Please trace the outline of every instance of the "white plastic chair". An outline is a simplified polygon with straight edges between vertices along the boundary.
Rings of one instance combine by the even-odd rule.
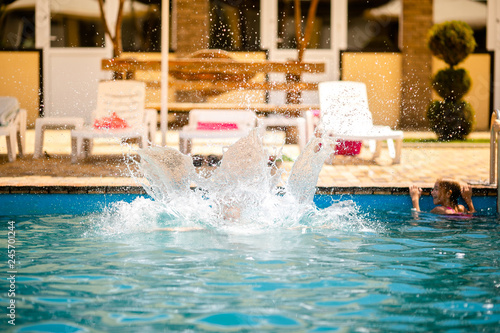
[[[393,158],[393,163],[399,164],[401,160],[401,152],[403,137],[403,131],[393,130],[388,126],[381,126],[373,125],[372,116],[368,104],[366,85],[362,82],[340,81],[328,81],[319,84],[319,94],[321,115],[318,126],[323,133],[329,135],[335,139],[350,141],[359,141],[368,140],[375,158],[380,154],[382,141],[387,141],[390,156]]]
[[[79,157],[86,157],[90,155],[92,148],[92,140],[98,138],[114,138],[122,140],[135,139],[139,139],[139,147],[146,147],[149,140],[152,140],[154,133],[150,133],[156,128],[156,110],[149,111],[145,110],[145,83],[133,80],[118,80],[116,81],[105,81],[99,83],[97,105],[96,109],[93,113],[93,121],[109,117],[114,113],[120,118],[124,120],[128,126],[127,128],[120,128],[98,129],[91,127],[86,127],[79,129],[75,129],[71,131],[72,143],[72,163],[76,162]],[[83,147],[77,147],[80,141]]]
[[[186,154],[190,153],[193,139],[238,139],[247,135],[257,124],[256,112],[249,110],[222,110],[216,109],[212,110],[200,109],[195,109],[190,111],[188,125],[184,126],[179,132],[179,149],[182,153]]]
[[[27,113],[25,109],[20,109],[17,99],[14,97],[0,97],[0,136],[6,136],[7,150],[9,162],[12,162],[16,160],[16,145],[19,152],[19,156],[22,157],[25,149]]]

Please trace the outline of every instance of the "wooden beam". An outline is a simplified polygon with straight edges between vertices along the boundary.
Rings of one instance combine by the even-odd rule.
[[[250,90],[273,90],[284,91],[291,90],[301,90],[299,91],[309,90],[313,91],[318,89],[318,83],[306,82],[299,82],[291,84],[286,82],[216,82],[203,80],[197,81],[192,81],[170,80],[169,83],[169,87],[176,88],[177,90],[188,91],[192,90],[201,91],[217,91],[224,92],[241,89]],[[146,83],[148,88],[160,88],[161,83],[157,81],[148,81]]]
[[[187,58],[181,59],[169,60],[169,73],[175,73],[198,74],[204,73],[227,74],[246,74],[269,73],[273,72],[280,73],[298,74],[305,73],[325,73],[325,63],[319,63],[280,62],[263,61],[243,62],[228,59],[209,59]],[[102,59],[102,70],[108,70],[128,72],[134,72],[138,70],[153,71],[157,71],[161,70],[161,61],[157,60],[145,61],[141,61],[134,59]]]
[[[242,103],[168,103],[168,110],[174,112],[188,112],[194,109],[205,109],[209,110],[216,109],[235,110],[236,113],[239,110],[253,110],[257,112],[270,113],[299,114],[304,111],[315,110],[319,110],[319,105],[311,104],[287,104],[279,105],[259,103],[246,104]],[[147,107],[158,109],[160,109],[160,103],[149,103]]]

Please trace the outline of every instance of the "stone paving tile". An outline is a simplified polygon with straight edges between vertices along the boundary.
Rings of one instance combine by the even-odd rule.
[[[408,184],[415,183],[424,187],[431,187],[437,177],[448,177],[472,184],[477,187],[488,187],[489,173],[489,144],[430,144],[426,143],[418,144],[404,143],[401,164],[393,165],[386,149],[383,149],[381,156],[374,161],[367,148],[363,148],[359,157],[350,158],[340,157],[334,159],[331,164],[324,164],[317,185],[323,187],[407,188]],[[59,185],[64,191],[64,187],[73,186],[81,188],[88,187],[124,187],[135,189],[140,186],[134,179],[127,177],[50,177],[38,176],[16,177],[4,177],[0,176],[0,192],[5,191],[5,187],[36,187],[53,186],[55,191]],[[67,152],[68,133],[60,132],[48,142],[50,149],[58,149],[62,152]],[[286,145],[284,151],[290,157],[298,157],[298,147],[294,145]],[[177,145],[175,134],[169,132],[168,143],[173,146]],[[412,136],[429,137],[430,133],[407,133]],[[289,172],[293,163],[285,162],[281,167]],[[32,131],[28,131],[28,142],[34,141]],[[479,136],[488,137],[488,133],[478,133]],[[5,152],[0,143],[0,154],[5,154]],[[28,143],[28,155],[33,151]],[[271,145],[280,146],[271,141]]]

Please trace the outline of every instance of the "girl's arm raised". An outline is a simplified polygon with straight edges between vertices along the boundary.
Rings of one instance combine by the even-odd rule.
[[[409,192],[412,202],[413,207],[416,211],[420,211],[419,201],[422,191],[422,189],[415,185],[410,185],[409,188]]]
[[[472,213],[476,212],[472,200],[472,189],[469,184],[465,184],[461,186],[461,194],[466,204],[468,209],[468,213]]]

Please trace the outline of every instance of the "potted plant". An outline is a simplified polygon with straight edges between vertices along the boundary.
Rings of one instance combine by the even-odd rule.
[[[440,141],[464,140],[472,130],[475,122],[474,117],[474,111],[471,105],[461,98],[470,90],[471,80],[469,73],[464,69],[455,67],[474,51],[476,44],[473,35],[473,31],[467,23],[459,21],[450,21],[434,25],[429,32],[428,46],[434,56],[444,61],[448,67],[437,72],[432,78],[432,87],[443,100],[435,100],[428,106],[427,117],[431,128],[435,133]]]

